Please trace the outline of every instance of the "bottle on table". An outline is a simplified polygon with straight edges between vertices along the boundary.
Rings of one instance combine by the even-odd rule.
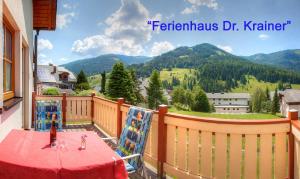
[[[55,112],[52,116],[52,120],[50,132],[50,144],[52,145],[56,140],[56,125],[55,118],[56,120],[56,115]]]

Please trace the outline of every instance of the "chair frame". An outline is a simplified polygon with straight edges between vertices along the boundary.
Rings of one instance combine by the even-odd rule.
[[[121,158],[124,162],[124,163],[129,159],[137,157],[141,157],[140,158],[142,164],[141,166],[138,170],[134,170],[127,173],[129,174],[138,173],[140,169],[142,170],[143,174],[144,175],[146,179],[148,179],[147,170],[145,166],[143,155],[139,153],[135,154],[133,154],[128,156],[122,157]],[[106,138],[102,138],[103,141],[115,141],[117,144],[119,139],[116,137],[108,137]]]

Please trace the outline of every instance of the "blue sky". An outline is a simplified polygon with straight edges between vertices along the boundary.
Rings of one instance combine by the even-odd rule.
[[[44,31],[40,31],[39,42],[39,64],[53,63],[58,65],[70,62],[76,60],[108,53],[115,53],[129,55],[138,55],[155,56],[180,46],[191,46],[202,43],[210,43],[236,55],[251,55],[257,53],[269,53],[281,50],[290,49],[300,49],[300,0],[294,0],[194,0],[58,0],[57,28],[54,32]],[[147,20],[159,20],[162,22],[186,22],[190,21],[211,23],[215,22],[220,23],[224,20],[229,20],[234,22],[241,23],[245,20],[252,20],[258,22],[262,22],[266,20],[272,22],[284,22],[291,19],[292,23],[285,32],[246,32],[242,31],[228,32],[219,31],[215,32],[158,32],[160,31],[151,32],[151,26],[147,26]]]

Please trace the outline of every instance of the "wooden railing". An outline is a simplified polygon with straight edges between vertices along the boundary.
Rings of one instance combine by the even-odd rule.
[[[199,178],[200,176],[206,178],[267,178],[299,178],[300,174],[300,124],[296,112],[290,111],[288,119],[264,120],[233,120],[211,119],[168,113],[167,106],[161,105],[158,111],[153,111],[153,117],[144,155],[145,160],[158,173],[158,177],[162,177],[166,175],[178,178]],[[130,105],[124,103],[124,99],[120,98],[117,102],[94,96],[88,97],[73,97],[64,95],[53,97],[36,96],[35,99],[40,100],[52,99],[61,100],[64,105],[65,117],[66,122],[90,120],[92,122],[109,135],[119,137],[122,129],[124,127],[126,118]]]
[[[289,118],[291,121],[291,130],[290,141],[294,141],[290,143],[290,148],[295,150],[291,150],[290,155],[291,163],[290,172],[292,177],[293,175],[295,179],[300,179],[300,122],[298,119],[298,112],[296,111],[290,111],[289,114]]]

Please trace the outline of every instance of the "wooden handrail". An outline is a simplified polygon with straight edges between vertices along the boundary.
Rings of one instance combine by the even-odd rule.
[[[166,116],[180,118],[180,119],[197,121],[204,122],[212,123],[225,124],[229,124],[244,125],[248,125],[267,124],[274,124],[285,123],[289,123],[289,120],[285,118],[283,119],[276,119],[256,120],[238,119],[227,119],[209,118],[205,118],[193,116],[179,114],[171,113],[167,113]]]

